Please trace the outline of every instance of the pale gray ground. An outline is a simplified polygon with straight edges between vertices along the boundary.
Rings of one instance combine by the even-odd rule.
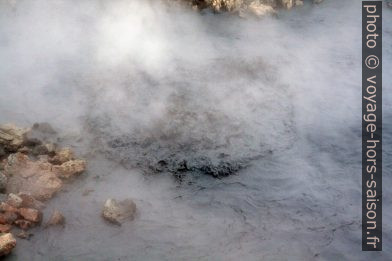
[[[65,229],[35,229],[31,241],[19,240],[17,248],[7,260],[304,260],[392,260],[391,217],[391,167],[392,145],[391,75],[388,68],[392,68],[392,8],[384,10],[384,253],[361,253],[361,10],[360,1],[327,1],[315,8],[308,4],[289,12],[281,11],[277,17],[247,20],[227,15],[198,14],[181,10],[167,10],[148,1],[40,1],[23,1],[11,9],[0,0],[0,122],[13,122],[27,126],[38,121],[48,121],[60,130],[66,144],[71,145],[89,160],[89,171],[50,202],[46,211],[60,207],[68,221]],[[188,159],[201,154],[214,158],[221,152],[231,155],[229,159],[256,156],[248,167],[229,177],[218,179],[198,173],[189,173],[181,185],[168,173],[144,175],[145,168],[126,169],[97,152],[99,142],[107,138],[108,133],[113,136],[130,135],[141,143],[147,138],[154,137],[153,145],[165,151],[175,148],[176,156]],[[103,202],[109,198],[134,198],[139,212],[135,220],[120,227],[107,225],[99,215]],[[129,151],[109,150],[120,161],[127,157],[143,164],[161,150],[153,149],[144,159],[141,150],[130,147]],[[104,122],[101,128],[92,132],[86,131],[86,123],[98,119]],[[194,153],[182,147],[178,140],[186,141],[195,136],[195,143],[186,144]],[[222,141],[236,133],[235,144]],[[95,189],[87,196],[81,196],[86,189]],[[162,134],[175,138],[162,141]],[[227,145],[216,146],[220,141]]]

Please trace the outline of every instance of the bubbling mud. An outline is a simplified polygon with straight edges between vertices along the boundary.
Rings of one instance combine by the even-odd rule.
[[[118,104],[112,103],[112,109],[122,113],[110,116],[105,112],[100,115],[95,115],[86,121],[90,133],[95,133],[96,137],[93,144],[97,146],[110,158],[118,161],[128,168],[141,167],[148,172],[170,172],[181,178],[186,173],[199,172],[218,177],[230,175],[247,166],[254,160],[291,146],[295,133],[292,118],[293,110],[289,99],[290,89],[280,82],[275,68],[259,58],[247,59],[238,57],[227,59],[214,59],[207,67],[197,67],[187,64],[175,74],[162,78],[151,76],[138,77],[135,75],[121,86],[123,97],[133,108],[127,111],[123,103]],[[142,110],[157,106],[158,116],[148,116],[141,122],[129,112]],[[128,127],[123,131],[117,131],[124,128],[124,121]],[[93,104],[101,104],[98,98]],[[147,96],[140,93],[151,92]]]

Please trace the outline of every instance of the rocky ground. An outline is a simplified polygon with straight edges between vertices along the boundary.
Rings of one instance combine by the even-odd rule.
[[[282,8],[286,9],[290,9],[296,6],[302,6],[305,2],[302,0],[182,0],[178,0],[174,2],[184,2],[189,5],[195,10],[213,9],[216,12],[230,12],[237,13],[242,16],[246,16],[250,15],[261,16],[275,14],[278,9]],[[312,1],[315,5],[321,3],[323,0],[314,0]]]
[[[62,190],[65,185],[81,174],[86,171],[87,161],[75,157],[74,152],[69,148],[61,148],[55,143],[58,139],[56,131],[47,123],[34,124],[31,128],[21,128],[11,124],[0,125],[0,253],[0,257],[10,254],[17,243],[16,237],[20,239],[29,240],[32,235],[28,230],[44,223],[45,228],[65,225],[65,218],[61,212],[55,209],[45,223],[42,211],[46,203]],[[105,203],[102,210],[102,217],[112,223],[120,225],[125,221],[134,219],[136,211],[136,204],[130,199],[119,201],[109,198]]]
[[[41,225],[43,219],[42,210],[45,206],[45,203],[53,197],[63,188],[64,184],[70,181],[75,177],[83,173],[86,169],[86,161],[76,158],[70,148],[60,148],[55,144],[56,131],[48,124],[44,123],[42,124],[36,124],[31,128],[20,128],[11,124],[0,125],[0,188],[1,192],[0,197],[0,257],[9,254],[16,245],[16,241],[15,236],[22,239],[28,239],[32,236],[28,231],[30,228]],[[61,212],[56,210],[48,220],[45,226],[63,225],[65,220]]]
[[[46,202],[54,197],[67,184],[86,170],[86,161],[75,157],[74,152],[68,148],[62,148],[57,145],[57,132],[47,123],[34,124],[31,128],[21,128],[11,124],[0,125],[0,249],[0,256],[8,255],[17,244],[16,238],[29,240],[32,235],[28,230],[44,223],[45,227],[60,225],[65,226],[65,218],[60,211],[54,210],[51,216],[44,221],[42,210]],[[198,140],[180,144],[176,148],[168,147],[167,151],[151,146],[148,140],[140,146],[141,153],[132,153],[132,155],[144,155],[139,158],[135,158],[137,162],[147,162],[148,168],[156,172],[169,171],[181,177],[182,173],[188,171],[197,171],[217,177],[230,175],[245,166],[249,160],[256,158],[263,154],[259,152],[233,159],[229,157],[221,147],[216,149],[216,155],[206,155],[204,149],[211,150],[210,140]],[[303,0],[256,0],[252,1],[244,0],[180,0],[178,1],[168,1],[189,4],[194,10],[201,11],[209,8],[215,12],[228,12],[244,16],[250,15],[261,16],[275,13],[280,8],[289,9],[303,4]],[[136,206],[132,200],[121,200],[109,199],[105,202],[102,212],[102,217],[112,223],[120,225],[126,220],[131,220],[135,218]],[[128,164],[132,163],[132,159],[121,157],[129,154],[131,148],[137,147],[130,137],[116,137],[101,141],[117,153],[112,153],[116,159],[120,158]],[[201,148],[197,147],[200,155],[205,156],[189,157],[191,161],[176,157],[188,151],[188,147],[197,143]],[[188,115],[182,111],[172,113],[186,122]],[[155,155],[157,150],[160,154],[150,160],[146,160],[145,155]],[[225,119],[209,119],[205,122],[230,121]],[[171,138],[163,135],[169,144]],[[194,126],[189,126],[190,129],[198,128]],[[173,156],[173,151],[179,152]],[[218,129],[216,133],[222,133]],[[211,158],[217,159],[212,162]],[[133,168],[136,164],[131,164]]]

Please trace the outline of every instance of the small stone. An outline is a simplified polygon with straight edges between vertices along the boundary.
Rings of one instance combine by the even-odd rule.
[[[31,228],[35,225],[33,222],[27,220],[19,219],[14,222],[15,225],[24,230],[27,230]]]
[[[253,1],[248,7],[248,10],[255,15],[261,17],[259,16],[264,16],[270,14],[274,14],[276,13],[274,9],[271,6],[260,3],[260,1],[259,0],[255,0],[257,1]]]
[[[65,222],[65,219],[61,212],[55,209],[51,216],[46,225],[46,227],[53,226],[57,226],[59,225],[64,226]]]
[[[16,241],[12,234],[11,233],[8,233],[0,235],[0,256],[5,256],[11,253],[12,249],[16,246]]]
[[[128,219],[129,220],[133,220],[135,216],[136,210],[136,204],[130,199],[126,199],[122,201],[118,201],[114,199],[109,199],[105,201],[104,207],[102,213],[103,218],[104,218],[110,222],[115,224],[120,225],[125,221]]]
[[[42,213],[39,211],[35,209],[27,208],[20,208],[19,210],[19,214],[26,220],[36,223],[38,223],[41,221],[42,217]]]
[[[6,224],[0,224],[0,233],[6,233],[10,232],[12,227],[10,226],[12,225]]]
[[[21,206],[23,202],[22,198],[17,195],[13,193],[9,193],[6,202],[7,204],[16,208],[22,207]]]

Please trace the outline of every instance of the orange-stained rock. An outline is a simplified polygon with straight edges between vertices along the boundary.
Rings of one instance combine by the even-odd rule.
[[[9,178],[16,176],[26,178],[30,177],[35,175],[37,171],[37,168],[32,165],[33,163],[29,158],[27,155],[20,153],[16,153],[8,156],[4,166],[4,172],[8,177]]]
[[[19,210],[19,214],[26,220],[36,223],[38,223],[41,221],[42,217],[42,213],[39,211],[35,209],[29,208],[20,208]]]
[[[9,223],[6,217],[5,218],[5,214],[0,213],[0,224],[8,224]]]
[[[56,193],[61,190],[62,186],[63,185],[61,180],[52,173],[54,172],[46,172],[41,175],[39,175],[36,179],[32,179],[30,185],[31,183],[31,188],[24,188],[20,191],[26,192],[27,191],[31,193],[35,199],[44,201],[49,199],[53,197],[55,193]]]
[[[5,213],[0,213],[0,224],[13,224],[16,219],[17,221],[18,215],[15,213],[11,212],[7,212]]]
[[[16,241],[12,234],[11,233],[8,233],[0,235],[0,256],[4,256],[10,254],[12,250],[16,245]]]
[[[30,160],[28,156],[20,153],[16,153],[9,156],[4,167],[4,174],[8,177],[8,181],[6,189],[6,193],[14,193],[16,194],[20,192],[32,195],[35,199],[42,200],[50,199],[57,192],[62,189],[62,182],[56,175],[52,168],[52,164],[42,160],[36,161]]]
[[[86,170],[86,161],[82,160],[72,160],[64,163],[60,165],[57,165],[53,166],[53,170],[59,178],[67,179],[81,174],[82,173]]]
[[[10,205],[4,202],[1,202],[0,205],[0,212],[4,212],[2,213],[7,212],[16,213],[18,212],[17,208]]]
[[[12,225],[4,224],[0,224],[0,233],[6,233],[10,232],[12,227],[10,226]]]

